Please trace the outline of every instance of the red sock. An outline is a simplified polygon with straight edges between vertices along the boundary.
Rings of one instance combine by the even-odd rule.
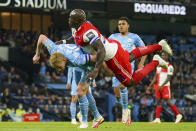
[[[163,48],[158,44],[153,44],[155,45],[151,45],[140,47],[138,47],[131,51],[131,53],[133,53],[135,57],[135,59],[136,59],[142,56],[147,55],[156,51],[159,51]]]
[[[160,118],[160,114],[162,111],[162,107],[161,106],[157,106],[156,109],[156,118]]]
[[[154,70],[154,68],[156,68],[159,64],[159,62],[157,61],[152,61],[152,62],[146,65],[142,68],[135,71],[132,76],[133,79],[135,84],[142,80],[143,78],[147,76],[150,72]]]
[[[172,111],[177,115],[179,114],[177,107],[173,104],[171,107]]]

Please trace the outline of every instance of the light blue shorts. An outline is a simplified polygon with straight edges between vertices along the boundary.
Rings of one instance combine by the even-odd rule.
[[[86,79],[87,75],[86,71],[83,70],[83,69],[76,67],[74,67],[73,70],[73,77],[71,87],[71,94],[72,96],[76,96],[77,94],[77,90],[78,84],[79,82],[83,83],[87,83]]]

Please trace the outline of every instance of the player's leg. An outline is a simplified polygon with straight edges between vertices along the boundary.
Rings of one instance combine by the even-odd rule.
[[[94,98],[91,92],[90,86],[88,91],[87,89],[87,94],[86,94],[89,104],[89,108],[91,112],[92,112],[94,117],[93,121],[92,128],[98,128],[100,124],[102,124],[104,120],[104,119],[100,114],[97,108],[95,99]]]
[[[72,95],[70,107],[71,119],[71,123],[73,124],[77,124],[76,117],[76,110],[77,96],[77,88],[76,79],[74,75],[71,86],[71,97]]]
[[[120,90],[119,85],[120,87],[118,79],[116,77],[112,77],[112,86],[114,90],[114,94],[116,98],[118,103],[121,104],[121,99]]]
[[[160,51],[162,50],[170,55],[173,55],[173,53],[171,49],[167,43],[166,40],[161,40],[158,44],[150,45],[142,47],[138,47],[131,51],[129,55],[130,55],[130,62],[131,62],[136,59],[142,56],[150,54],[156,51]]]
[[[176,124],[180,122],[182,118],[182,116],[179,112],[175,104],[172,104],[170,100],[171,96],[170,95],[170,87],[169,86],[165,86],[162,90],[163,90],[163,94],[162,94],[164,99],[166,100],[168,106],[170,106],[171,110],[175,113],[176,117],[175,124],[176,122]]]
[[[119,86],[121,94],[121,98],[122,110],[122,122],[127,124],[128,125],[132,124],[131,123],[131,112],[129,108],[128,110],[128,92],[127,87],[126,87],[120,83]]]
[[[70,107],[71,119],[71,123],[73,124],[77,124],[76,117],[76,107],[77,99],[77,95],[73,96],[72,95]]]
[[[77,89],[78,99],[79,104],[80,112],[82,116],[82,120],[81,125],[77,128],[87,128],[88,126],[87,120],[88,116],[88,100],[86,96],[86,92],[89,85],[85,83],[79,82],[81,78],[82,73],[83,72],[76,69],[74,69],[73,73],[73,77],[77,78],[76,79],[76,83],[78,83]]]
[[[77,90],[78,95],[78,99],[80,111],[82,116],[82,122],[80,126],[78,127],[81,128],[87,128],[88,126],[88,122],[87,124],[88,118],[88,100],[86,96],[86,88],[90,85],[83,83],[79,82]]]
[[[132,79],[128,85],[127,85],[128,87],[132,85],[137,84],[139,82],[151,72],[158,66],[160,66],[164,68],[167,68],[168,64],[165,60],[164,60],[158,55],[154,55],[152,62],[146,65],[142,68],[135,71],[132,76]]]
[[[153,125],[154,124],[162,122],[160,120],[160,114],[162,111],[162,106],[163,102],[162,104],[161,94],[158,90],[158,88],[156,88],[155,91],[155,95],[157,100],[157,104],[156,108],[155,112],[156,110],[155,115],[156,116],[155,120],[152,121]]]
[[[104,119],[100,114],[97,108],[95,99],[94,98],[92,95],[91,90],[89,84],[87,84],[88,86],[86,92],[86,96],[88,100],[89,106],[90,111],[93,113],[94,118],[92,126],[94,128],[98,128],[98,127],[102,122],[103,124]],[[86,80],[87,72],[83,71],[81,77],[80,82],[85,83],[86,83]]]

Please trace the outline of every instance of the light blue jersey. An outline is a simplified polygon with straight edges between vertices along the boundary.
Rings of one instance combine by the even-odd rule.
[[[114,40],[115,40],[119,41],[122,47],[130,52],[137,47],[145,46],[144,42],[142,40],[137,34],[131,33],[130,33],[126,36],[121,36],[120,33],[114,33],[116,34],[112,34],[109,38],[109,39]],[[112,86],[115,87],[119,87],[119,81],[115,78],[117,77],[113,77],[113,81],[112,84],[113,82]],[[131,62],[132,68],[132,72],[134,72],[134,62],[135,61]]]
[[[74,69],[80,70],[82,72],[80,78],[80,82],[84,83],[88,83],[86,81],[87,73],[93,69],[94,67],[94,63],[90,63],[91,59],[89,54],[84,54],[83,52],[77,45],[73,44],[66,44],[56,45],[55,43],[48,39],[45,44],[50,54],[50,55],[56,52],[62,53],[67,59],[68,61],[67,66],[70,67],[74,67]],[[70,81],[68,76],[68,83],[71,83],[71,79]],[[75,78],[73,73],[73,79]]]
[[[90,55],[88,54],[84,54],[82,50],[75,44],[64,44],[56,45],[55,43],[48,39],[45,44],[45,45],[47,48],[50,54],[50,55],[56,52],[62,53],[67,59],[68,61],[68,66],[74,66],[78,67],[85,68],[85,66],[83,66],[89,64],[91,59],[90,60]]]

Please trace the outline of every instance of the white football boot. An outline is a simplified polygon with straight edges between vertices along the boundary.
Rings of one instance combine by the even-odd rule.
[[[154,124],[158,124],[161,123],[160,118],[156,118],[155,120],[150,123]]]
[[[76,119],[72,119],[71,122],[73,125],[76,125],[77,123]]]
[[[173,52],[171,48],[168,44],[166,40],[165,39],[161,40],[158,44],[162,47],[162,50],[171,56],[173,55]]]
[[[100,116],[94,119],[93,121],[92,128],[98,128],[98,126],[104,122],[104,118],[100,115]]]
[[[130,125],[131,123],[131,113],[130,109],[123,109],[122,112],[122,123],[125,124]]]
[[[79,128],[88,128],[88,123],[86,122],[81,122],[80,126],[77,127]]]
[[[82,115],[79,111],[77,114],[77,118],[81,124],[82,121]]]
[[[176,117],[175,124],[181,123],[180,122],[183,116],[180,114],[179,113]]]

